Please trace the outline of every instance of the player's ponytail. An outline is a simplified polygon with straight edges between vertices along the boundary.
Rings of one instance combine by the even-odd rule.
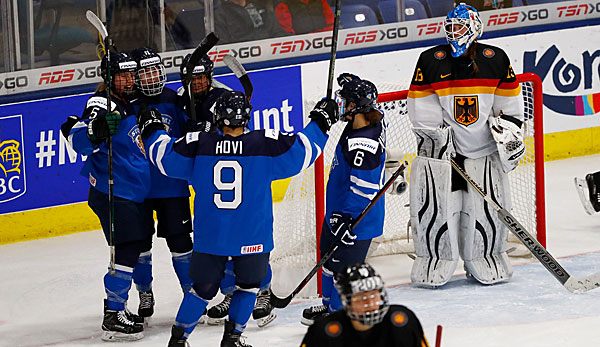
[[[372,109],[364,114],[365,119],[369,122],[370,125],[375,125],[382,120],[383,116],[381,112],[376,109]]]

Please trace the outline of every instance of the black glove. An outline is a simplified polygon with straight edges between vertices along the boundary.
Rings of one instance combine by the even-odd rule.
[[[331,232],[338,241],[340,243],[347,247],[354,245],[354,241],[357,237],[350,228],[353,220],[349,214],[340,212],[333,212],[330,217],[329,222],[331,226]]]
[[[148,109],[144,104],[138,111],[137,116],[138,127],[140,130],[142,138],[145,139],[149,137],[154,131],[161,130],[167,130],[162,122],[161,113],[155,108]]]
[[[339,109],[337,103],[332,99],[323,99],[317,103],[313,110],[309,113],[309,118],[317,123],[322,131],[325,133],[330,129],[332,125],[338,121],[339,117]]]
[[[61,125],[61,132],[66,139],[69,135],[71,130],[76,123],[80,120],[78,116],[74,115],[70,116],[68,116],[66,121]]]
[[[87,129],[87,135],[92,143],[98,143],[115,134],[118,132],[119,123],[122,118],[119,112],[115,111],[114,113],[109,113],[103,116],[93,116],[88,124]]]
[[[191,132],[210,132],[212,125],[210,122],[201,120],[197,121],[193,121],[192,119],[188,119],[185,124],[184,126],[185,130],[186,133]]]
[[[341,73],[337,78],[338,85],[342,88],[344,84],[352,80],[359,80],[361,79],[357,76],[353,74],[349,73]]]

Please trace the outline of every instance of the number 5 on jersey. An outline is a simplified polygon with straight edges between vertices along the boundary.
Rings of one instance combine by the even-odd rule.
[[[242,202],[242,167],[237,161],[231,160],[221,160],[216,163],[213,169],[213,185],[220,191],[229,191],[233,193],[233,201],[223,201],[223,194],[219,193],[214,193],[213,200],[218,209],[236,209]],[[229,182],[223,182],[223,177],[224,173],[227,178],[231,177],[231,170],[233,170],[233,181]]]

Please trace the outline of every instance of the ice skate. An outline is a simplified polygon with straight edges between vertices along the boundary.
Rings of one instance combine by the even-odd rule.
[[[172,326],[171,332],[171,336],[167,347],[188,347],[190,346],[187,340],[183,338],[184,332],[185,334],[184,329],[174,326]]]
[[[207,315],[207,325],[218,325],[223,324],[228,316],[229,310],[232,294],[228,294],[224,297],[223,301],[209,309]]]
[[[143,326],[135,323],[127,317],[125,310],[119,311],[109,310],[107,309],[104,314],[102,326],[103,333],[101,338],[105,341],[134,341],[143,338]]]
[[[600,210],[600,195],[598,191],[595,183],[593,179],[593,175],[587,174],[585,179],[575,177],[574,182],[580,199],[585,211],[590,215],[592,215]]]
[[[257,322],[257,325],[261,328],[267,325],[273,321],[276,317],[276,315],[273,311],[273,307],[270,302],[271,289],[266,290],[262,291],[258,294],[255,306],[252,315],[253,319]]]
[[[147,318],[152,316],[154,312],[154,306],[155,302],[152,290],[144,292],[139,292],[139,299],[138,314],[140,317]]]
[[[317,305],[304,309],[302,314],[301,323],[307,326],[311,326],[314,322],[318,318],[326,316],[328,313],[328,309],[326,306],[322,305]]]
[[[221,342],[220,347],[253,347],[245,342],[245,337],[241,335],[241,333],[234,331],[235,327],[235,322],[227,320],[224,321],[225,327],[224,334]]]

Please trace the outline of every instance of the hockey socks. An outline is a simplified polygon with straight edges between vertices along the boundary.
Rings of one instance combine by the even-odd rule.
[[[271,284],[272,274],[271,266],[269,262],[267,270],[267,274],[260,284],[260,291],[264,291],[270,288]]]
[[[238,288],[234,291],[231,301],[229,313],[229,320],[235,322],[235,331],[242,333],[244,330],[253,310],[257,295],[257,288],[246,289]]]
[[[117,264],[115,268],[115,275],[110,275],[110,269],[104,277],[104,281],[105,291],[107,295],[107,306],[108,310],[117,311],[123,311],[128,298],[128,293],[131,287],[133,270],[132,268]]]
[[[225,274],[220,283],[220,290],[222,294],[226,295],[232,293],[235,289],[235,278],[233,261],[229,260],[226,264],[225,270]]]
[[[184,294],[189,292],[193,285],[193,281],[191,279],[189,275],[190,262],[192,255],[191,249],[189,252],[183,253],[178,253],[172,252],[172,259],[173,267],[179,280],[181,286]]]
[[[137,262],[133,271],[133,279],[137,289],[140,292],[146,292],[152,290],[152,252],[148,251],[140,254],[138,258]]]
[[[324,307],[329,307],[331,299],[332,292],[335,291],[333,282],[334,284],[333,273],[329,270],[323,267],[322,276],[322,303]]]
[[[195,294],[197,293],[193,289],[185,294],[176,317],[175,326],[184,329],[184,338],[188,337],[194,329],[208,304],[208,301]]]

